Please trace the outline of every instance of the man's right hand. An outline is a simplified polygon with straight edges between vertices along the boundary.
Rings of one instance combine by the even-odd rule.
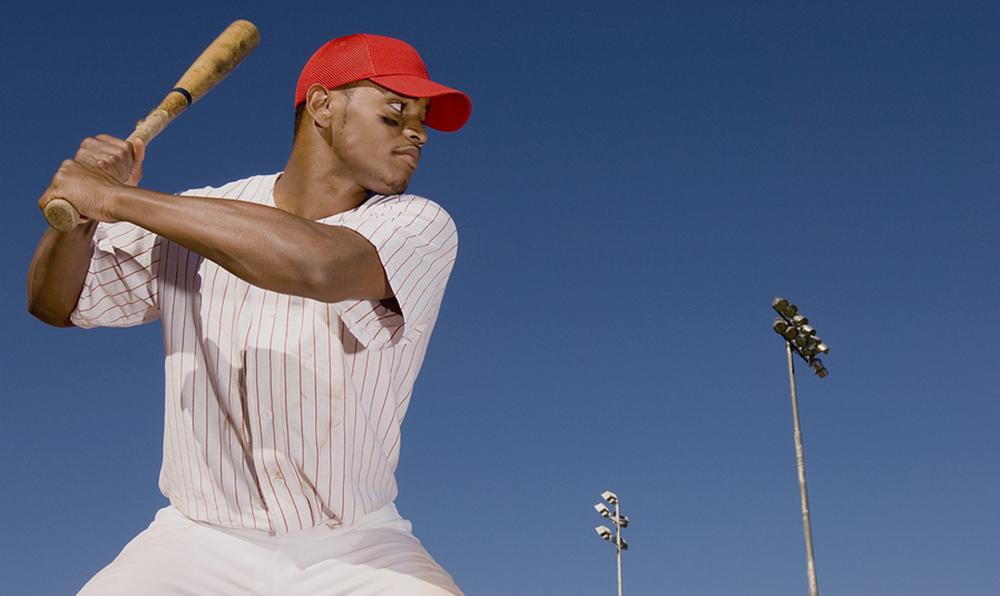
[[[142,163],[144,158],[145,148],[142,139],[130,142],[104,134],[100,134],[95,137],[89,137],[83,140],[74,158],[77,161],[98,168],[122,183],[132,186],[136,186],[142,176]]]

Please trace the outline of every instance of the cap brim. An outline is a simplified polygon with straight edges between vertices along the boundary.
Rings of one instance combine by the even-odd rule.
[[[471,115],[471,100],[465,93],[439,84],[422,77],[411,75],[383,75],[369,78],[375,83],[400,94],[412,97],[430,99],[426,121],[426,125],[432,128],[446,132],[456,131],[463,127]]]

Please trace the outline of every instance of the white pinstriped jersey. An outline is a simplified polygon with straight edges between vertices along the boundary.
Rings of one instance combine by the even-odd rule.
[[[365,236],[377,249],[402,314],[395,311],[392,301],[349,301],[327,303],[257,288],[194,252],[127,222],[98,225],[91,264],[72,321],[78,327],[129,326],[162,319],[165,359],[165,437],[159,488],[175,507],[190,518],[227,527],[257,529],[282,534],[323,524],[348,524],[394,500],[401,425],[457,252],[457,232],[449,215],[433,201],[412,195],[388,196],[374,195],[357,208],[316,221],[326,224],[346,226]],[[182,194],[233,199],[275,206],[272,191],[278,174],[251,177],[219,187],[190,190]]]

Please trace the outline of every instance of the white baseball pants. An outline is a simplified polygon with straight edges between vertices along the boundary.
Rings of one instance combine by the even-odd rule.
[[[82,588],[80,596],[240,595],[279,596],[393,595],[440,596],[463,594],[449,575],[435,562],[412,533],[410,522],[400,517],[394,505],[390,504],[367,515],[351,527],[330,527],[323,525],[291,534],[271,536],[257,530],[231,530],[191,520],[171,506],[159,510],[150,526],[128,543],[117,557]]]

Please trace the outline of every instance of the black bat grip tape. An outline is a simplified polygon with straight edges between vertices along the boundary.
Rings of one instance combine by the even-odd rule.
[[[176,87],[171,90],[171,92],[177,92],[182,95],[185,99],[189,108],[193,102],[192,96],[189,91],[181,87]]]

